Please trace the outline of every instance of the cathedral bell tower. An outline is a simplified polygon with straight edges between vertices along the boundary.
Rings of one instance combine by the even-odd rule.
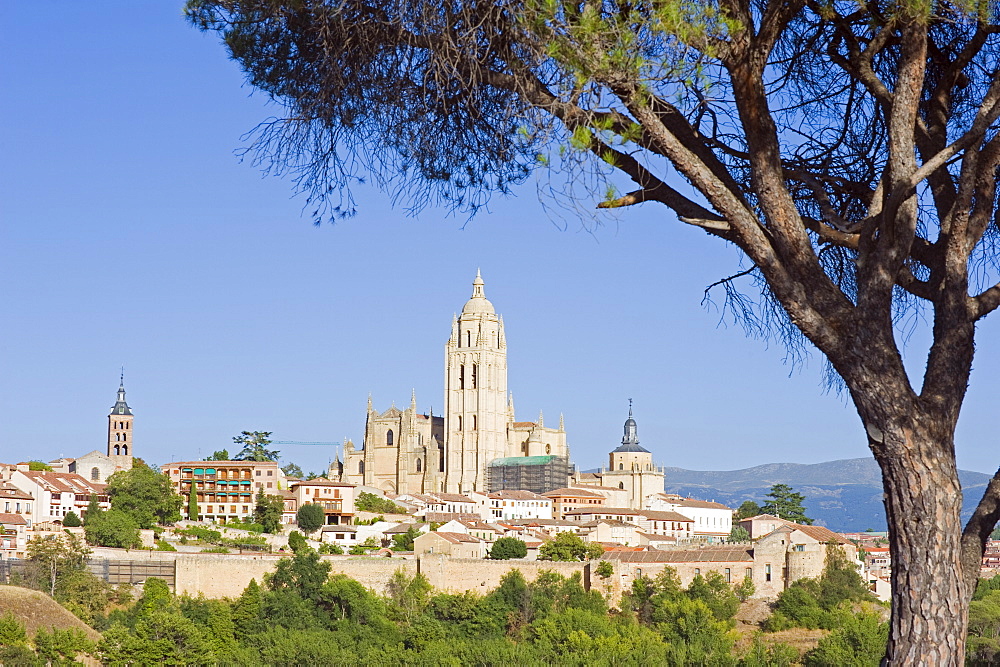
[[[122,376],[117,395],[117,400],[110,413],[108,424],[108,438],[107,455],[111,457],[126,457],[130,459],[133,455],[133,433],[132,429],[134,416],[126,402]]]
[[[488,491],[487,466],[492,460],[506,456],[508,416],[506,344],[503,323],[484,293],[484,282],[477,270],[471,297],[466,303],[460,316],[453,319],[451,335],[445,348],[445,456],[447,461],[445,485],[448,492],[459,493]]]

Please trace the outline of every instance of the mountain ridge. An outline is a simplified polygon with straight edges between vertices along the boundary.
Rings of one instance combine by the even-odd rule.
[[[771,463],[731,471],[701,471],[670,467],[665,468],[665,491],[706,500],[713,500],[736,508],[747,499],[763,504],[767,493],[774,484],[786,484],[805,496],[806,514],[819,524],[840,532],[884,530],[886,526],[882,496],[881,472],[874,458],[844,459],[813,464]],[[962,515],[965,520],[970,516],[992,476],[984,473],[960,470],[959,475],[964,494]]]

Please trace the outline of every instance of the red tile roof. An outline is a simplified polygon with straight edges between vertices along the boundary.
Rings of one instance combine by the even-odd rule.
[[[21,515],[9,513],[0,513],[0,524],[19,525],[27,525],[27,521]]]

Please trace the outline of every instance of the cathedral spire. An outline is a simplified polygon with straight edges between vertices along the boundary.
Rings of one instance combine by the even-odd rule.
[[[648,453],[648,451],[640,446],[637,435],[637,425],[633,416],[632,405],[632,399],[629,399],[629,415],[624,425],[624,434],[621,445],[613,451],[616,452],[644,452]]]
[[[410,408],[415,415],[416,411],[416,405],[415,388],[411,390],[411,399]]]
[[[544,425],[543,412],[544,411],[540,410],[537,424],[539,427],[543,427]]]

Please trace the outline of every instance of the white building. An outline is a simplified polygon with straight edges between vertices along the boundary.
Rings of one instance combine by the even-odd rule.
[[[670,494],[660,493],[647,497],[644,504],[646,509],[657,511],[676,512],[693,520],[693,537],[705,537],[710,541],[728,538],[732,530],[733,509],[719,503],[692,499]]]
[[[10,480],[11,484],[34,498],[30,519],[32,526],[41,522],[60,521],[71,511],[82,518],[89,504],[91,495],[97,496],[101,509],[110,509],[110,503],[106,493],[106,485],[90,481],[78,474],[19,470],[13,473]]]
[[[504,490],[488,494],[493,519],[502,520],[533,519],[546,519],[551,520],[553,516],[552,499],[530,491],[520,490]]]

